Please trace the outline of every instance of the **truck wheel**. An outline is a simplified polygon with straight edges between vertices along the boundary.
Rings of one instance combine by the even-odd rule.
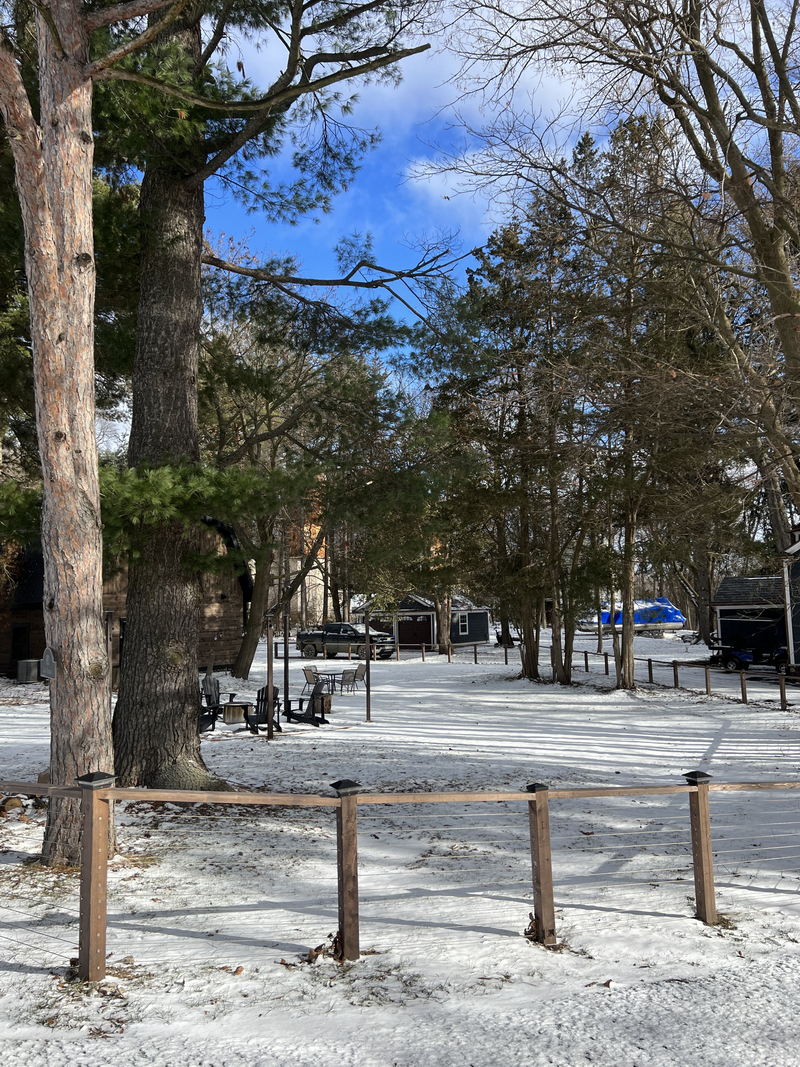
[[[367,652],[366,645],[359,645],[356,650],[356,654],[358,658],[366,658]]]
[[[337,651],[326,648],[324,650],[324,657],[327,659],[332,659],[337,657]]]
[[[311,643],[307,643],[302,646],[301,653],[304,658],[315,658],[317,655],[317,649],[315,645]]]
[[[746,666],[740,662],[737,658],[729,656],[724,659],[722,665],[724,670],[729,673],[736,672],[746,669]]]

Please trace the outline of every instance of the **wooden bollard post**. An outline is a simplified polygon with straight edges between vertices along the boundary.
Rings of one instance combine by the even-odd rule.
[[[609,676],[610,672],[609,655],[606,651],[604,654],[604,671],[606,676]]]
[[[584,659],[585,673],[589,673],[590,668],[589,667],[589,658],[588,651],[584,651],[583,656],[584,654]]]
[[[648,668],[648,681],[653,684],[653,672],[652,659],[648,658],[647,662]]]
[[[396,644],[395,658],[399,663],[400,659],[400,647],[399,640]]]
[[[711,776],[704,771],[694,771],[684,775],[688,784],[697,788],[689,794],[690,822],[695,892],[696,917],[706,924],[713,925],[717,920],[713,868],[709,798],[709,783]]]
[[[504,644],[504,664],[508,666],[508,646]]]
[[[452,663],[452,647],[448,642],[447,647],[447,659],[448,663]]]
[[[358,879],[357,806],[356,795],[360,788],[359,784],[349,779],[343,779],[331,784],[341,800],[337,813],[337,864],[338,886],[338,959],[343,960],[357,960],[360,954]]]
[[[424,642],[421,646],[421,654],[422,662],[425,662],[425,646]]]
[[[705,682],[705,687],[706,695],[711,696],[712,694],[711,672],[710,668],[707,664],[704,668]]]
[[[780,696],[780,704],[781,710],[787,710],[788,707],[786,693],[786,677],[781,673],[778,677]]]
[[[677,661],[673,660],[672,662],[673,676],[673,680],[674,688],[679,688],[679,670]]]
[[[103,772],[93,772],[76,778],[81,790],[82,818],[82,834],[79,921],[79,944],[78,973],[81,980],[93,982],[102,980],[106,973],[107,881],[108,851],[111,821],[111,799],[98,791],[110,789],[114,785],[115,777]]]
[[[473,647],[474,651],[474,664],[478,665],[478,647],[475,643]]]
[[[549,815],[549,793],[548,786],[538,783],[527,785],[526,790],[533,794],[533,799],[529,801],[529,824],[532,866],[535,928],[534,938],[537,942],[546,946],[554,946],[557,942],[555,924],[553,889],[552,860]]]
[[[741,698],[743,703],[747,705],[748,701],[746,678],[746,671],[744,670],[739,671],[740,677]]]

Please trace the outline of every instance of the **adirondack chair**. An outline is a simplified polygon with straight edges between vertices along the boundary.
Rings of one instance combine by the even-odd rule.
[[[220,688],[218,679],[206,674],[201,681],[201,703],[198,713],[198,732],[202,733],[214,730],[217,719],[221,717],[223,710],[223,706],[220,702]]]
[[[260,727],[268,728],[270,701],[268,695],[268,686],[265,685],[257,691],[255,712],[244,711],[244,718],[247,728],[252,734],[257,735]],[[281,706],[277,688],[272,685],[272,713],[273,729],[278,732],[282,732],[279,719]]]
[[[289,705],[284,711],[284,718],[289,721],[305,722],[317,726],[329,723],[325,716],[325,698],[327,690],[327,682],[320,678],[316,682],[307,700],[307,705],[304,711],[304,697],[299,697],[299,710],[293,711]]]

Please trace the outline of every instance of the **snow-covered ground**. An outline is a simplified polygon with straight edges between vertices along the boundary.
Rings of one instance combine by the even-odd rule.
[[[44,812],[29,801],[0,821],[0,1063],[12,1065],[314,1065],[320,1067],[426,1067],[601,1064],[610,1067],[665,1067],[699,1058],[710,1065],[800,1065],[800,1022],[794,1009],[800,967],[800,791],[712,793],[718,900],[725,924],[708,929],[694,919],[686,795],[551,801],[559,951],[546,950],[523,937],[532,909],[526,806],[519,803],[363,807],[359,817],[361,960],[342,966],[308,950],[326,945],[337,924],[334,814],[331,809],[230,809],[130,804],[118,813],[119,847],[109,881],[109,977],[94,988],[66,980],[77,945],[77,877],[26,863],[40,848]],[[371,791],[519,790],[532,781],[563,787],[681,783],[683,772],[702,768],[721,781],[789,781],[797,778],[800,690],[789,691],[790,710],[780,711],[775,681],[765,679],[747,707],[735,702],[739,678],[714,674],[714,698],[705,697],[703,671],[697,670],[696,693],[644,687],[632,694],[611,691],[600,659],[568,689],[520,681],[499,650],[482,648],[478,666],[465,651],[451,664],[429,655],[373,664],[372,723],[365,722],[363,693],[336,695],[330,726],[288,725],[272,744],[223,724],[202,745],[212,769],[243,788],[331,795],[330,782],[351,777]],[[47,765],[47,715],[42,686],[0,687],[0,779],[31,780]],[[665,662],[700,660],[704,650],[673,640],[640,640],[638,654]],[[262,654],[249,682],[230,685],[244,697],[264,683]],[[300,659],[291,659],[292,694],[301,687]]]

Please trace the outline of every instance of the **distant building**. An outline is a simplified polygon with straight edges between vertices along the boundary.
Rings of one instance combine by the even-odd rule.
[[[800,542],[793,545],[786,553],[782,575],[763,577],[728,577],[722,580],[713,598],[712,605],[716,618],[716,629],[721,644],[732,649],[752,649],[763,653],[786,646],[790,668],[800,666]]]
[[[435,647],[439,641],[434,606],[432,601],[416,594],[409,594],[400,600],[393,609],[385,609],[375,602],[364,604],[352,611],[353,619],[363,621],[365,608],[370,610],[370,625],[385,632],[393,633],[399,646]],[[464,597],[454,596],[452,600],[452,615],[450,631],[451,645],[465,645],[489,642],[491,611],[485,607],[478,607]]]
[[[27,681],[34,661],[41,659],[45,648],[43,610],[43,559],[39,547],[17,549],[14,557],[8,561],[8,578],[0,592],[0,675],[18,678],[22,662]],[[206,573],[202,576],[203,602],[200,638],[198,650],[200,667],[204,667],[211,663],[218,668],[232,666],[239,648],[252,588],[250,574],[233,567]],[[104,581],[103,606],[111,626],[112,660],[116,680],[121,650],[124,656],[125,614],[127,574],[122,570]],[[225,528],[220,526],[207,532],[207,549],[224,556],[229,546]]]

